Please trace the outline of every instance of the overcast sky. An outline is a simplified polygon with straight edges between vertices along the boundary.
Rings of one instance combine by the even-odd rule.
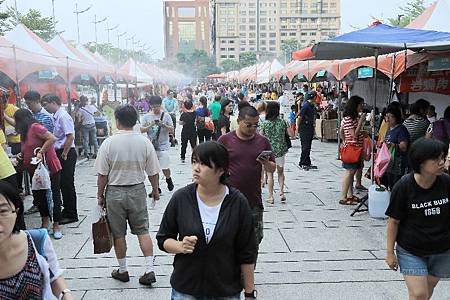
[[[126,31],[129,37],[136,35],[136,40],[146,44],[156,51],[154,58],[162,58],[164,54],[163,33],[163,0],[75,0],[54,0],[58,31],[64,31],[63,36],[68,40],[77,40],[76,16],[73,12],[77,2],[79,11],[92,5],[92,9],[83,14],[79,14],[81,43],[95,40],[94,27],[94,14],[99,21],[108,15],[108,24],[110,28],[118,24],[120,32]],[[387,18],[396,16],[400,13],[399,6],[404,6],[409,0],[341,0],[342,34],[360,28],[365,28],[376,18],[387,22]],[[52,0],[17,0],[18,11],[25,12],[31,8],[39,9],[44,15],[52,16]],[[107,42],[106,22],[97,25],[99,42]],[[110,31],[110,41],[117,46],[117,31]],[[6,0],[4,5],[14,5],[14,0]],[[122,37],[119,45],[125,49],[125,42]],[[433,1],[427,0],[425,4],[429,5]]]

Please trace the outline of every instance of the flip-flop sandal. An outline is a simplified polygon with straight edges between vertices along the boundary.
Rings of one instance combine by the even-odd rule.
[[[284,195],[280,195],[280,199],[282,203],[285,203],[286,201],[286,196],[283,194]]]
[[[267,202],[272,205],[274,204],[274,199],[268,199]]]
[[[362,191],[367,191],[369,190],[365,187],[361,185],[362,186],[355,186],[355,189]]]
[[[356,203],[352,198],[348,198],[344,200],[343,199],[339,200],[339,204],[344,205],[357,205],[357,201]]]
[[[348,199],[349,199],[354,202],[359,203],[361,202],[361,199],[355,196],[347,198]]]

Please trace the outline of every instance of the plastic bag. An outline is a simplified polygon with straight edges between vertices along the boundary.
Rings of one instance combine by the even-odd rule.
[[[391,160],[391,154],[389,148],[386,143],[383,143],[381,148],[374,163],[374,177],[376,177],[381,178],[384,174],[388,168],[389,164]]]
[[[43,162],[39,163],[34,173],[32,180],[32,190],[47,190],[51,189],[51,185],[50,176],[49,172],[46,166],[45,166]]]
[[[364,140],[363,150],[364,160],[366,161],[370,161],[372,152],[372,141],[370,137],[365,137]]]

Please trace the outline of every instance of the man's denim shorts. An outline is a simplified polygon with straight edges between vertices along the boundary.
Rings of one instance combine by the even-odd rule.
[[[236,296],[220,297],[209,297],[203,296],[197,297],[199,296],[193,296],[186,294],[181,293],[177,291],[174,289],[172,289],[171,298],[171,300],[240,300],[240,294],[234,295]]]
[[[409,276],[425,276],[429,275],[440,278],[450,278],[450,250],[439,254],[434,254],[421,257],[413,255],[404,249],[397,245],[396,250],[398,260],[400,268],[400,272],[404,275]]]

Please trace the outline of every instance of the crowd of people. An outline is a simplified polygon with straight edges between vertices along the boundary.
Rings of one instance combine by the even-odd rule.
[[[72,299],[60,270],[48,233],[55,239],[63,238],[63,225],[78,221],[75,169],[78,154],[75,145],[77,126],[82,134],[84,155],[96,159],[98,205],[106,210],[118,266],[110,276],[122,282],[129,282],[126,235],[128,226],[137,237],[144,259],[145,272],[139,279],[140,284],[150,286],[156,282],[153,244],[149,232],[147,197],[151,198],[154,206],[162,192],[159,182],[160,172],[164,176],[168,192],[174,191],[166,208],[156,238],[158,246],[162,251],[175,254],[171,282],[171,299],[239,299],[243,289],[245,299],[257,299],[254,272],[259,246],[264,237],[263,211],[265,202],[272,206],[275,201],[274,174],[278,177],[278,194],[281,204],[288,201],[285,192],[285,159],[294,139],[299,138],[301,145],[298,166],[305,172],[317,168],[310,159],[317,114],[339,106],[335,89],[325,90],[321,85],[312,90],[307,84],[299,90],[278,93],[276,89],[259,89],[249,85],[202,85],[177,91],[168,90],[164,98],[154,95],[147,97],[148,110],[142,116],[133,105],[120,105],[115,109],[114,116],[117,131],[98,146],[95,121],[98,109],[83,96],[72,118],[55,94],[41,96],[35,91],[28,91],[24,97],[27,108],[19,108],[2,99],[3,126],[0,132],[0,222],[5,229],[0,232],[0,249],[16,249],[0,253],[0,259],[7,267],[0,270],[0,296],[9,299],[41,299],[50,292],[61,299]],[[368,134],[367,125],[373,123],[377,133],[377,148],[384,144],[391,149],[391,161],[388,169],[380,180],[392,193],[388,210],[387,249],[386,263],[394,270],[399,266],[404,276],[411,299],[429,299],[440,278],[449,278],[450,262],[450,177],[444,173],[448,154],[450,119],[450,107],[446,109],[442,120],[437,120],[429,101],[420,99],[408,107],[394,101],[379,115],[365,113],[364,99],[353,95],[343,104],[343,117],[339,132],[344,144],[363,149]],[[41,216],[41,231],[25,231],[22,172],[26,171],[31,178],[42,163],[47,167],[50,184],[48,189],[32,190],[33,202]],[[367,191],[362,182],[365,157],[361,154],[354,163],[343,163],[344,172],[340,205],[355,205],[361,201],[353,190]],[[192,184],[177,188],[172,178],[169,150],[178,144],[176,124],[181,126],[180,162],[186,163],[188,143],[191,147]],[[44,232],[45,255],[39,251],[39,232]],[[153,188],[148,196],[145,187],[147,178]],[[36,282],[40,275],[49,280],[43,285]],[[263,199],[262,190],[267,183],[268,199]],[[94,153],[90,152],[89,140],[93,140]]]

